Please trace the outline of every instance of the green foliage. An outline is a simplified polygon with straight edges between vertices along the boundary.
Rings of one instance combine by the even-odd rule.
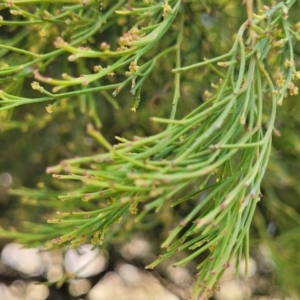
[[[167,251],[147,268],[151,268],[180,251],[185,251],[186,257],[174,265],[181,267],[204,254],[198,266],[198,277],[193,296],[208,299],[218,287],[217,282],[235,256],[237,269],[243,255],[249,258],[249,230],[262,189],[274,200],[271,207],[288,212],[288,208],[274,196],[274,179],[267,176],[262,183],[272,150],[274,134],[279,134],[276,122],[277,108],[283,104],[285,97],[299,94],[296,82],[300,75],[295,63],[299,26],[289,21],[288,14],[295,1],[280,2],[270,7],[258,5],[257,14],[252,15],[251,1],[246,1],[248,18],[244,14],[240,29],[235,22],[220,31],[221,24],[232,14],[237,14],[236,3],[228,1],[210,1],[204,4],[199,1],[166,0],[162,3],[158,1],[75,1],[32,1],[14,0],[0,4],[4,17],[0,20],[4,33],[0,41],[0,80],[2,87],[0,94],[1,129],[7,131],[17,128],[33,130],[46,127],[54,116],[59,117],[65,132],[72,131],[72,118],[79,108],[82,114],[76,121],[82,124],[88,123],[87,134],[97,141],[101,149],[85,153],[80,141],[74,142],[80,157],[64,159],[58,164],[46,169],[59,182],[48,183],[53,189],[14,189],[11,194],[22,196],[24,202],[35,207],[46,207],[48,213],[58,210],[57,217],[48,217],[48,224],[37,226],[28,222],[26,232],[1,230],[1,235],[13,237],[28,246],[45,245],[49,248],[68,244],[75,247],[87,241],[95,245],[107,245],[112,239],[122,235],[122,227],[130,232],[153,227],[160,221],[165,231],[172,230],[161,245]],[[29,104],[33,106],[39,103],[47,103],[46,111],[37,106],[39,114],[26,114],[25,122],[19,119],[17,107]],[[128,124],[137,124],[135,114],[138,109],[144,128],[129,129]],[[148,108],[157,116],[151,118],[153,129],[148,129]],[[268,168],[283,169],[274,158]],[[117,145],[111,146],[112,135],[119,133]],[[264,230],[257,224],[258,231],[264,237]],[[216,13],[220,14],[216,20],[208,20]],[[295,221],[299,223],[299,216],[294,212]],[[115,116],[113,122],[107,111]],[[206,19],[199,21],[199,15]]]

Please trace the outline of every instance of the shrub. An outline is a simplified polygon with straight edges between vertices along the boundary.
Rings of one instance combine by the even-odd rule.
[[[0,4],[3,13],[0,22],[2,26],[0,73],[2,86],[0,93],[1,128],[5,133],[22,131],[39,135],[32,145],[25,140],[21,145],[27,152],[34,148],[36,152],[22,155],[43,164],[56,164],[46,170],[55,180],[46,179],[35,188],[14,188],[10,193],[21,197],[25,203],[32,206],[48,219],[47,224],[38,225],[42,220],[37,216],[23,228],[13,231],[2,230],[0,235],[13,237],[23,244],[30,246],[58,247],[68,245],[75,247],[87,242],[103,247],[125,236],[123,228],[130,233],[148,228],[163,227],[162,246],[167,251],[146,268],[151,268],[182,250],[186,257],[174,264],[181,267],[193,260],[198,260],[197,283],[194,289],[193,298],[208,299],[218,287],[218,281],[235,256],[237,269],[243,255],[246,259],[246,274],[249,255],[249,235],[250,225],[263,192],[272,199],[272,204],[265,204],[268,209],[275,207],[293,216],[295,224],[299,225],[299,215],[274,195],[274,182],[279,179],[282,186],[297,190],[293,181],[284,171],[285,165],[275,160],[274,146],[283,142],[271,141],[280,134],[277,122],[289,122],[298,117],[284,110],[282,114],[276,112],[288,96],[298,95],[296,82],[300,77],[296,64],[300,26],[288,15],[296,1],[281,2],[269,6],[247,0],[245,6],[237,7],[235,1],[183,1],[179,0],[151,1],[35,1],[13,0]],[[53,129],[59,123],[59,132],[63,138],[63,145],[53,142],[57,134],[47,132],[47,128]],[[272,242],[260,225],[261,215],[257,212],[256,227],[266,242]],[[299,137],[294,137],[297,141],[296,154],[299,158]],[[87,138],[82,128],[86,123],[87,133],[93,140]],[[267,167],[270,173],[262,184]],[[58,216],[47,217],[56,211]],[[115,134],[117,142],[112,141]],[[52,152],[47,144],[53,146]]]

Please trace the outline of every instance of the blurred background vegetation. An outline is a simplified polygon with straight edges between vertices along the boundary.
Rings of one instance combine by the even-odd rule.
[[[24,105],[0,112],[0,227],[19,231],[27,220],[35,223],[45,222],[54,211],[59,210],[62,205],[57,197],[61,188],[72,183],[55,181],[51,176],[45,174],[46,168],[68,158],[91,155],[105,151],[87,132],[87,124],[93,124],[114,145],[116,135],[129,139],[135,136],[148,136],[158,132],[164,127],[149,120],[152,116],[169,117],[173,88],[174,75],[169,71],[174,68],[175,52],[158,62],[143,86],[140,103],[136,112],[131,111],[135,101],[128,86],[113,98],[110,91],[96,92],[87,97],[83,95],[61,100],[50,114],[45,108],[46,102]],[[251,255],[254,267],[253,276],[243,281],[243,287],[227,285],[227,291],[239,290],[241,294],[226,295],[215,295],[219,299],[289,299],[300,299],[300,156],[300,104],[298,96],[285,99],[283,106],[279,108],[276,123],[277,134],[274,138],[271,158],[262,183],[263,198],[259,203],[250,232],[251,244]],[[240,0],[212,0],[208,1],[183,1],[187,15],[182,46],[182,65],[188,65],[207,57],[211,58],[225,53],[231,48],[234,35],[247,17],[245,9]],[[159,245],[166,235],[165,230],[180,216],[191,210],[194,202],[185,202],[178,211],[161,211],[150,230],[133,227],[128,232],[121,231],[109,244],[104,246],[107,263],[100,276],[92,274],[89,283],[80,283],[85,287],[78,293],[70,291],[71,282],[65,284],[58,290],[52,287],[49,299],[83,299],[89,290],[104,274],[114,270],[120,278],[125,278],[120,269],[124,265],[132,278],[136,274],[146,277],[137,282],[151,279],[133,267],[144,268],[159,252]],[[54,48],[53,44],[59,34],[63,33],[68,37],[68,24],[58,24],[33,22],[25,26],[0,26],[0,44],[7,45],[11,40],[21,38],[25,48],[37,53]],[[169,263],[159,267],[153,275],[178,298],[161,293],[155,280],[158,298],[143,296],[128,297],[124,295],[108,295],[106,299],[186,299],[193,282],[193,262],[176,275],[176,270],[168,270]],[[219,80],[217,76],[202,69],[183,74],[181,85],[181,98],[177,115],[179,119],[204,102],[204,90],[211,89],[210,84]],[[96,48],[104,41],[116,49],[118,38],[132,26],[133,18],[117,15],[114,21],[117,25],[106,31],[97,33],[85,43]],[[97,60],[81,60],[66,64],[67,58],[66,54],[44,68],[50,76],[59,77],[65,67],[69,73],[75,75],[92,69]],[[12,77],[0,83],[4,91],[29,98],[40,97],[39,93],[31,89],[32,76],[29,68],[28,73],[14,81]],[[29,280],[46,281],[44,274],[23,276],[26,272],[9,270],[0,264],[0,281],[8,286],[16,286],[18,291],[26,289],[20,282],[32,282]],[[81,17],[89,18],[105,13],[113,4],[108,0],[81,8]],[[158,46],[145,55],[144,61],[176,41],[176,23]],[[8,49],[0,46],[0,68],[4,69],[11,62],[20,59],[20,53],[10,53]],[[1,15],[5,21],[24,21],[24,17],[14,14],[12,6],[1,4]],[[32,4],[29,10],[33,14],[36,10],[58,12],[61,8],[61,4],[52,4],[46,2],[39,7]],[[295,21],[300,12],[299,4],[295,4],[291,13],[290,19]],[[73,206],[82,207],[80,201],[62,204],[64,210],[72,210]],[[105,79],[111,84],[123,78],[121,74]],[[295,47],[295,62],[299,61],[300,48]],[[7,238],[0,240],[1,248],[12,241]],[[140,1],[126,1],[125,6],[129,7]],[[61,267],[61,275],[56,278],[62,279],[65,268]],[[268,6],[272,1],[257,1]],[[32,197],[31,190],[35,188],[36,198]],[[29,297],[25,299],[47,299]],[[131,286],[125,279],[124,285]],[[143,293],[150,293],[144,288]],[[228,275],[228,283],[232,276]],[[90,299],[95,299],[89,294]]]

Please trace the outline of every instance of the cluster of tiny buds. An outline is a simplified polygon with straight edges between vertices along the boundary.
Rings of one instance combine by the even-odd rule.
[[[286,80],[281,72],[277,72],[274,77],[275,77],[275,81],[276,85],[280,88],[284,87]],[[288,91],[290,96],[297,95],[298,93],[298,88],[293,82],[289,82],[287,86]],[[294,81],[300,79],[300,71],[298,71],[294,70],[292,74],[292,80]],[[294,66],[294,61],[290,59],[290,60],[287,59],[284,64],[285,67],[288,68],[293,68]],[[278,89],[273,91],[273,94],[280,94],[280,89],[279,91]]]
[[[288,85],[289,94],[292,95],[290,96],[297,95],[298,93],[298,87],[295,86],[293,82],[290,82]]]
[[[166,18],[171,12],[172,14],[172,9],[170,5],[168,4],[168,0],[165,0],[163,6],[162,4],[163,12],[163,17]]]
[[[140,32],[138,28],[134,27],[127,32],[123,33],[123,35],[118,39],[118,43],[120,46],[121,47],[117,49],[120,51],[121,50],[126,50],[132,43],[134,41],[140,38]]]
[[[288,68],[294,67],[294,60],[290,59],[286,59],[284,63],[284,65],[287,69]]]
[[[80,50],[87,51],[91,50],[90,47],[79,46],[78,49]]]
[[[204,94],[205,101],[209,100],[213,95],[212,96],[212,92],[211,94],[207,89],[206,91],[205,89]]]
[[[278,87],[283,87],[285,83],[285,79],[284,79],[282,74],[281,72],[277,72],[275,75],[275,82]]]
[[[99,72],[103,69],[101,65],[96,65],[98,66],[94,66],[94,72]]]
[[[55,44],[53,45],[57,48],[60,48],[67,44],[62,37],[58,36],[60,37],[57,37],[53,44]]]
[[[128,76],[135,74],[139,69],[140,67],[138,66],[136,61],[132,61],[129,66],[129,71],[126,72],[125,75]]]
[[[40,86],[39,82],[33,81],[31,84],[32,89],[35,90],[42,92],[43,88],[43,87]]]
[[[109,51],[110,49],[110,45],[108,43],[104,42],[101,43],[99,48],[101,49],[99,50],[105,51]]]

